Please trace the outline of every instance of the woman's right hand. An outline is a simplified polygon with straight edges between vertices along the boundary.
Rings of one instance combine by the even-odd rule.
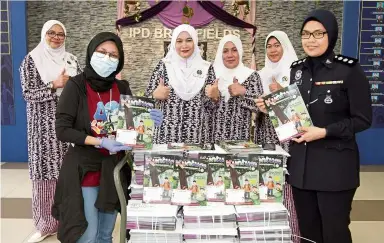
[[[69,79],[69,76],[65,74],[65,69],[63,69],[63,70],[56,80],[55,80],[51,83],[53,83],[53,88],[55,89],[59,88],[63,88],[66,84]]]
[[[160,78],[160,81],[158,87],[154,90],[153,95],[154,98],[158,100],[167,100],[169,96],[170,92],[170,88],[166,86],[165,86],[163,78]]]
[[[256,106],[258,107],[260,111],[266,114],[267,114],[267,111],[265,106],[264,99],[262,97],[258,97],[260,98],[255,99]]]
[[[206,86],[205,90],[206,96],[215,101],[217,101],[220,97],[220,93],[218,87],[218,79],[216,79],[213,84],[209,85]]]

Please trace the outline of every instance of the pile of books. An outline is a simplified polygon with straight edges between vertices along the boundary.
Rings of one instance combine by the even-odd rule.
[[[240,242],[259,242],[259,241],[268,243],[281,242],[291,242],[291,231],[288,220],[289,215],[287,210],[282,203],[263,203],[257,206],[236,206],[237,217],[238,227],[239,225]]]

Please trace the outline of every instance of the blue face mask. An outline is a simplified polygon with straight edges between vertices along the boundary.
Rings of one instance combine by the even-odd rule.
[[[119,63],[119,60],[117,59],[112,58],[112,59],[107,55],[101,54],[103,53],[94,52],[91,58],[91,59],[90,63],[93,69],[99,76],[104,77],[104,78],[109,76],[114,72],[115,72]]]

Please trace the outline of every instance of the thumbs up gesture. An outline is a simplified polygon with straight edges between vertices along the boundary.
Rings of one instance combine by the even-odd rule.
[[[158,100],[167,100],[169,96],[170,92],[170,88],[164,84],[164,79],[162,78],[160,78],[159,84],[157,88],[155,89],[153,93],[153,97]]]
[[[60,74],[56,80],[52,81],[53,85],[54,90],[55,89],[59,88],[63,88],[66,84],[69,78],[69,76],[65,74],[66,70],[64,69],[63,69]]]
[[[275,77],[272,77],[272,82],[269,86],[269,88],[270,92],[274,92],[279,90],[283,88],[276,80]]]
[[[218,101],[220,96],[220,93],[218,87],[218,79],[216,79],[213,84],[207,85],[205,89],[206,96],[215,101]]]
[[[231,84],[228,88],[228,90],[231,96],[233,97],[240,96],[244,96],[246,92],[246,88],[238,82],[238,81],[235,76],[233,79],[233,84]]]

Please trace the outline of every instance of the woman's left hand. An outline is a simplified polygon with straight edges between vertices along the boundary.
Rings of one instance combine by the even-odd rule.
[[[246,88],[240,84],[236,78],[235,76],[233,79],[233,84],[231,84],[228,88],[229,92],[232,97],[239,96],[244,96],[246,92]]]
[[[151,109],[150,112],[150,116],[153,121],[154,121],[154,125],[156,126],[160,126],[163,120],[163,112],[161,110],[157,109]]]
[[[305,133],[300,137],[298,138],[293,138],[292,140],[298,143],[315,141],[326,137],[326,129],[313,126],[311,127],[300,127],[298,130]]]

